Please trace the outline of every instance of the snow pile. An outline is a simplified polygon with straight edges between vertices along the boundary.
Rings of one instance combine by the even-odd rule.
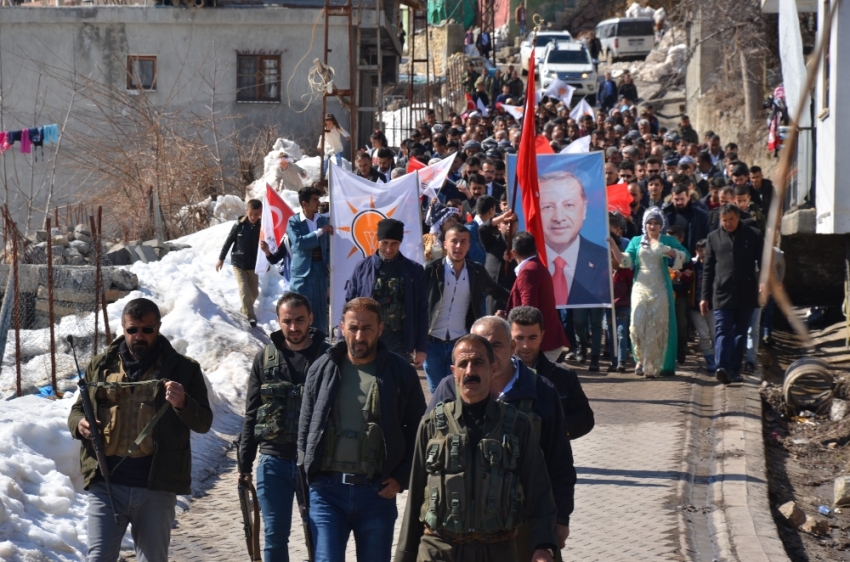
[[[626,11],[626,18],[654,17],[656,10],[648,5],[644,6],[637,2],[633,2]],[[644,1],[644,5],[648,2]]]
[[[211,431],[203,435],[192,434],[193,482],[197,483],[214,472],[240,428],[246,382],[254,356],[265,345],[241,314],[237,286],[228,258],[220,273],[215,273],[215,262],[233,223],[229,221],[174,241],[192,248],[168,254],[159,262],[134,264],[130,269],[138,277],[140,289],[106,308],[112,333],[120,333],[120,314],[128,300],[142,296],[155,300],[163,314],[161,333],[168,338],[176,350],[198,361],[205,375],[215,420]],[[68,413],[77,396],[68,391],[64,398],[56,401],[30,396],[0,402],[0,560],[82,560],[86,541],[85,520],[86,499],[79,469],[79,443],[71,439],[66,424]],[[34,388],[48,383],[47,330],[24,330],[20,340],[29,360],[24,368],[24,388]],[[273,306],[283,289],[283,280],[274,269],[261,278],[261,295],[256,307],[259,324],[267,332],[277,329]],[[77,336],[83,349],[91,344],[91,321],[67,317],[57,326],[58,342],[68,333]],[[69,349],[57,346],[59,390],[72,390],[75,386],[75,373]],[[7,398],[14,388],[15,369],[7,361],[11,345],[7,345],[0,385]],[[81,368],[88,362],[81,359]]]
[[[675,27],[668,30],[646,58],[644,63],[640,68],[638,76],[639,80],[650,83],[654,83],[664,80],[683,81],[686,70],[686,58],[687,52],[685,32],[681,27]]]
[[[227,194],[227,195],[218,196],[213,206],[213,210],[214,224],[235,220],[244,215],[246,209],[245,202],[236,195]]]

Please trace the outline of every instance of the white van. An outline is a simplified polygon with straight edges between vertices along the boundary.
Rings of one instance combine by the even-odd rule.
[[[654,22],[652,18],[612,18],[599,23],[596,28],[596,36],[600,41],[602,50],[599,58],[612,62],[619,58],[626,57],[646,57],[654,46],[655,40]]]
[[[577,42],[562,42],[558,41],[549,43],[544,51],[542,62],[538,69],[541,86],[544,90],[557,78],[576,88],[574,96],[587,96],[590,104],[595,102],[597,79],[597,74],[587,49],[583,43]]]

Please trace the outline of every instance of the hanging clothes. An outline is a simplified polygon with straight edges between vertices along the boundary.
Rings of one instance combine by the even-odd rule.
[[[37,160],[37,153],[36,149],[40,147],[41,149],[42,159],[44,156],[44,152],[43,147],[44,141],[43,132],[43,128],[37,128],[30,128],[28,131],[29,140],[34,148],[33,153],[36,162]]]
[[[29,137],[29,130],[24,128],[21,132],[21,143],[20,152],[23,154],[27,154],[31,153],[31,143]]]
[[[59,142],[59,130],[57,124],[51,124],[43,127],[43,139],[45,145],[54,144]]]
[[[22,135],[22,131],[18,130],[19,131],[12,131],[7,133],[7,139],[10,145],[12,145],[16,142],[21,141]]]
[[[8,141],[7,138],[7,133],[5,132],[0,132],[0,154],[4,153],[11,146]]]

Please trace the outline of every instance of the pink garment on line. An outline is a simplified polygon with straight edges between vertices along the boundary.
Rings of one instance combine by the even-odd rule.
[[[20,152],[28,154],[31,153],[31,142],[30,142],[28,129],[24,128],[22,131]]]
[[[7,137],[8,136],[6,132],[0,132],[0,154],[1,154],[10,148],[11,145],[9,143]]]

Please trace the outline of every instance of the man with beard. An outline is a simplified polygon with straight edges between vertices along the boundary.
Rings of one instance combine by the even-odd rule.
[[[128,302],[122,313],[123,334],[110,344],[106,352],[93,358],[86,369],[85,377],[101,429],[111,485],[111,495],[100,471],[91,439],[90,424],[85,418],[81,396],[77,400],[69,414],[68,425],[73,437],[82,441],[80,465],[84,487],[89,492],[87,532],[88,538],[87,561],[112,562],[117,560],[127,525],[131,524],[137,559],[155,562],[167,562],[171,529],[175,516],[176,496],[191,494],[191,465],[190,432],[205,433],[210,429],[213,417],[209,404],[204,378],[198,363],[178,353],[160,333],[161,315],[157,305],[148,299],[140,298]],[[157,419],[151,429],[145,426]]]
[[[551,382],[530,369],[520,360],[515,357],[516,345],[512,338],[510,325],[503,318],[488,316],[480,319],[473,324],[471,333],[485,338],[493,348],[497,364],[489,384],[490,394],[499,401],[515,407],[530,419],[534,434],[539,441],[557,512],[556,516],[558,545],[562,549],[569,534],[569,523],[574,504],[574,493],[576,477],[571,446],[565,430],[566,424],[558,392]],[[533,528],[527,523],[519,527],[516,537],[517,559],[523,561],[532,559],[533,548],[540,543],[535,542]],[[434,410],[440,402],[456,400],[456,381],[450,378],[443,380],[434,392],[429,405],[429,411]]]
[[[502,365],[488,339],[478,335],[465,335],[459,339],[453,353],[452,396],[439,401],[419,425],[407,504],[394,562],[432,562],[451,560],[455,562],[552,562],[557,540],[555,525],[556,509],[552,499],[552,488],[534,432],[533,423],[513,406],[491,397],[492,383]],[[528,530],[527,541],[535,549],[526,556],[518,552],[515,538],[520,521]],[[516,501],[520,487],[525,501]],[[456,386],[460,396],[453,396]]]
[[[305,472],[310,486],[310,523],[314,534],[315,562],[344,562],[346,545],[353,530],[359,561],[388,562],[391,557],[394,523],[397,517],[396,495],[408,485],[418,423],[425,409],[424,395],[415,369],[403,358],[389,351],[380,340],[382,329],[380,304],[371,299],[358,296],[344,305],[340,327],[343,339],[310,367],[305,385],[299,425],[298,444],[299,463]]]
[[[296,470],[298,422],[303,386],[308,369],[330,346],[324,340],[324,335],[310,327],[313,320],[310,304],[306,297],[292,292],[285,292],[278,301],[276,306],[279,329],[270,335],[271,343],[256,354],[248,382],[245,414],[238,449],[239,479],[250,481],[258,446],[261,454],[257,470],[257,494],[264,522],[264,557],[265,561],[289,561],[288,545],[292,519],[292,505],[294,494],[299,493],[299,502],[305,501],[300,495]]]
[[[346,286],[346,302],[358,297],[371,297],[381,305],[381,314],[384,327],[381,339],[390,350],[406,358],[413,356],[415,368],[420,368],[424,362],[428,345],[428,304],[426,299],[420,297],[426,290],[424,268],[401,254],[400,247],[404,234],[405,224],[395,219],[387,218],[377,222],[378,251],[363,260],[356,267]]]

